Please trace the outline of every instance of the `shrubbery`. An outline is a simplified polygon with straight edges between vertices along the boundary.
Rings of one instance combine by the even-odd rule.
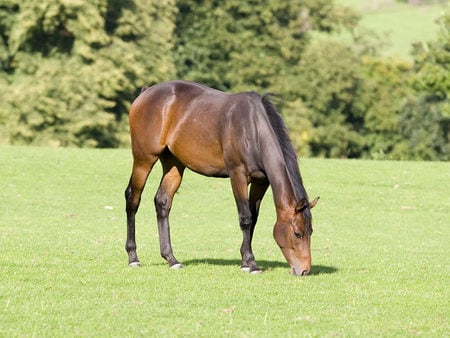
[[[144,86],[176,78],[198,81],[225,91],[253,90],[278,94],[278,106],[285,116],[297,149],[303,155],[333,157],[449,160],[449,64],[450,60],[449,13],[440,20],[440,37],[426,45],[416,46],[413,61],[383,58],[378,55],[377,42],[366,35],[357,36],[358,15],[347,8],[340,7],[328,0],[264,1],[137,0],[115,1],[106,0],[86,1],[49,0],[37,2],[30,0],[7,0],[0,3],[0,143],[66,146],[115,147],[128,145],[127,113],[130,103]],[[354,38],[351,42],[325,37],[330,33],[344,31]]]

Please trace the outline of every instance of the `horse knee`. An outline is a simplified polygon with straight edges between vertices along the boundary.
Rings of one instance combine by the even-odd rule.
[[[127,213],[133,212],[136,213],[138,209],[140,201],[140,196],[135,196],[135,194],[133,194],[133,190],[130,184],[125,190],[125,194],[124,192],[126,203],[126,209]]]
[[[240,227],[242,231],[249,230],[251,229],[252,223],[252,217],[250,216],[240,216],[239,220],[240,224]]]
[[[156,212],[158,217],[168,217],[168,215],[170,211],[170,203],[169,199],[165,196],[163,195],[157,194],[154,199],[154,201]]]

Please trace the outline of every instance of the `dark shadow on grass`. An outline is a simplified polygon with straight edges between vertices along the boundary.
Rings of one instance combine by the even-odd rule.
[[[311,269],[311,271],[310,275],[330,274],[336,273],[338,270],[337,268],[330,266],[317,265],[313,265]]]
[[[187,267],[190,265],[200,265],[205,264],[227,266],[235,266],[238,268],[240,267],[241,261],[236,259],[218,259],[209,258],[205,259],[196,259],[188,260],[181,263]],[[286,262],[277,261],[257,260],[257,264],[263,271],[270,270],[277,268],[284,268],[288,269],[289,267]],[[317,265],[313,265],[311,269],[310,275],[331,274],[335,273],[339,270],[337,268],[329,266]]]

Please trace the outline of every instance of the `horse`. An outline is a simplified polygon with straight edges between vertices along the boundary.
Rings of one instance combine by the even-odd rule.
[[[310,211],[317,203],[318,197],[310,202],[303,185],[296,155],[283,120],[270,98],[270,94],[261,95],[255,92],[226,93],[194,82],[177,80],[156,84],[142,91],[131,105],[129,112],[129,122],[133,160],[132,173],[125,193],[127,221],[127,237],[125,247],[128,256],[129,266],[140,266],[136,251],[135,230],[135,217],[148,176],[158,159],[162,165],[162,178],[154,199],[158,226],[160,253],[172,269],[183,267],[173,254],[170,235],[169,216],[174,195],[180,186],[185,168],[209,177],[229,178],[237,208],[243,238],[240,250],[242,260],[241,269],[250,273],[258,273],[262,271],[256,263],[252,248],[252,241],[261,203],[267,189],[271,185],[276,212],[276,221],[273,231],[274,238],[291,269],[292,275],[307,275],[311,269],[310,239],[313,231]]]

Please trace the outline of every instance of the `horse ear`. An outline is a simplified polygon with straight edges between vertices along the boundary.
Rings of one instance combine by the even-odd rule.
[[[297,204],[295,208],[295,212],[297,213],[301,213],[308,205],[308,203],[307,199],[303,198]]]
[[[317,203],[320,198],[321,197],[316,197],[314,200],[309,203],[309,208],[312,209]]]
[[[303,210],[307,207],[309,207],[311,209],[316,205],[320,197],[316,197],[314,200],[308,203],[307,199],[304,198],[300,200],[296,206],[295,211],[297,213],[303,212]]]

